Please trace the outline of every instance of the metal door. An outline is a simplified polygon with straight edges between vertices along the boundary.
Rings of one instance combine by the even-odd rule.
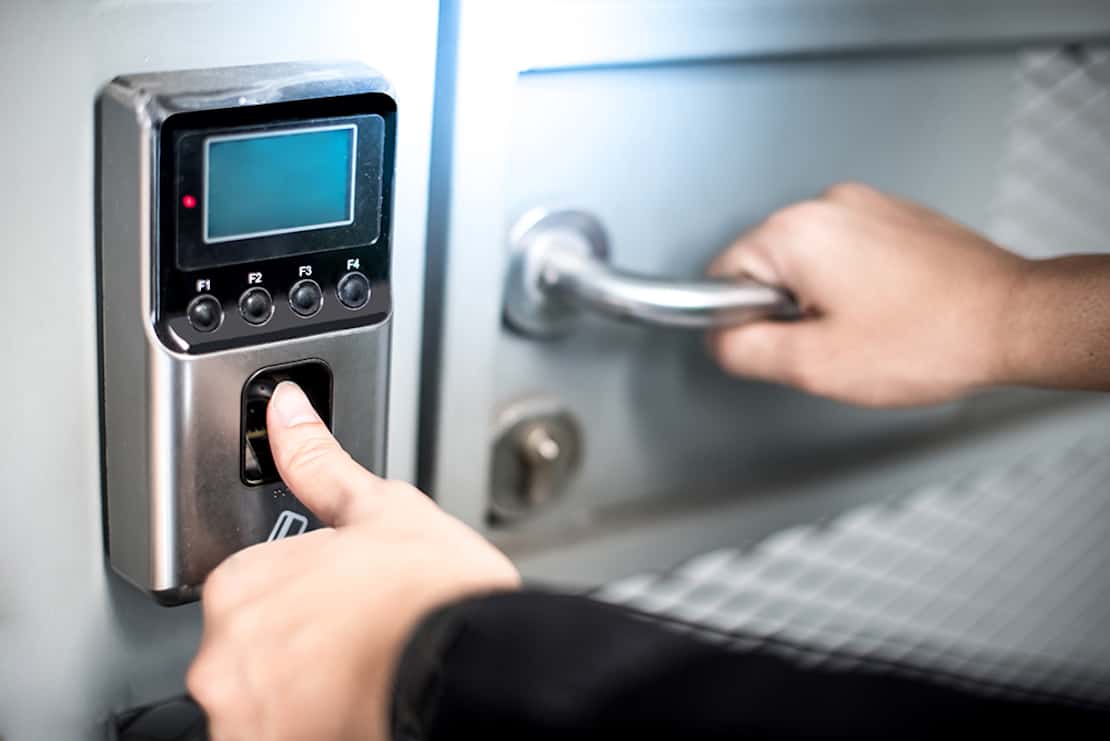
[[[1002,414],[1020,414],[1060,399],[1006,393],[930,409],[888,411],[851,408],[772,385],[727,378],[704,353],[701,334],[581,317],[566,337],[540,340],[515,331],[503,321],[514,223],[533,208],[576,208],[597,216],[608,235],[612,263],[622,269],[676,279],[696,278],[732,238],[780,206],[815,195],[837,180],[860,180],[908,196],[1024,248],[1012,217],[1030,212],[1030,203],[1016,204],[1012,179],[1032,69],[1061,58],[1061,43],[1108,37],[1110,14],[1093,3],[1054,4],[1052,10],[1001,3],[883,3],[843,0],[835,3],[693,3],[493,4],[463,1],[451,21],[459,26],[453,87],[440,95],[453,105],[453,121],[440,127],[435,172],[451,182],[432,207],[447,215],[433,222],[431,296],[440,301],[438,320],[429,322],[430,347],[423,410],[422,477],[443,505],[497,538],[531,573],[586,583],[814,517],[875,493],[870,486],[811,485],[860,470],[882,471],[909,484],[915,477],[910,454],[940,440],[953,441]],[[493,490],[506,444],[526,458],[574,454],[559,497],[505,527]],[[532,418],[554,426],[536,449],[525,442]],[[957,466],[957,455],[931,465]]]

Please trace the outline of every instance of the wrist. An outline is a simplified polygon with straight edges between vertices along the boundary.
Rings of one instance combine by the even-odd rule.
[[[407,635],[393,670],[388,713],[389,738],[395,741],[419,741],[427,736],[427,721],[433,713],[442,673],[443,657],[458,634],[460,624],[459,609],[452,603],[433,610],[422,618]]]
[[[990,358],[981,386],[986,387],[1014,385],[1028,383],[1030,348],[1038,343],[1032,340],[1036,313],[1038,286],[1041,279],[1041,261],[1016,256],[1011,269],[1004,273],[999,288],[994,292],[996,304],[986,341]]]
[[[428,736],[429,727],[435,716],[445,669],[446,655],[462,630],[469,606],[489,598],[519,590],[519,576],[513,583],[499,583],[482,590],[471,590],[438,603],[423,613],[406,631],[393,661],[387,697],[387,714],[388,738],[394,741],[420,741]]]
[[[1004,333],[1006,337],[1002,383],[1042,387],[1110,390],[1110,278],[1110,257],[1103,254],[1078,254],[1027,262],[1022,278],[1016,287]]]
[[[961,338],[964,350],[959,354],[960,382],[966,391],[976,391],[1019,383],[1019,370],[1025,350],[1023,341],[1026,305],[1032,301],[1033,285],[1037,280],[1036,262],[1011,253],[1003,253],[1001,259],[980,267],[980,279],[971,282],[969,299],[960,307],[963,317],[960,321],[968,330]]]

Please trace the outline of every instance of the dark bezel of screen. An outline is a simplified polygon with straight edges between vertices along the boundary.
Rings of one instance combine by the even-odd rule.
[[[380,115],[367,115],[276,123],[257,126],[178,131],[175,135],[174,217],[177,223],[176,265],[187,270],[235,264],[274,257],[311,253],[365,244],[373,244],[379,236],[384,130],[384,120]],[[357,130],[353,224],[220,241],[208,243],[204,239],[204,215],[208,205],[202,201],[196,208],[186,209],[177,207],[185,194],[198,195],[205,193],[204,151],[205,141],[211,136],[291,131],[341,124],[356,124]]]
[[[153,307],[156,332],[167,347],[190,353],[212,352],[262,341],[271,341],[385,321],[390,311],[389,275],[396,123],[396,103],[388,94],[362,93],[357,95],[287,101],[263,105],[173,113],[161,125],[157,158],[158,203],[155,215],[158,230],[152,277],[157,286]],[[287,300],[282,287],[293,282],[298,274],[296,266],[304,261],[304,253],[202,269],[181,269],[176,262],[177,221],[172,216],[178,208],[175,167],[174,136],[180,132],[282,125],[291,126],[313,121],[356,117],[362,115],[377,115],[383,117],[385,138],[383,156],[378,238],[374,243],[322,250],[317,256],[334,265],[337,276],[349,258],[361,258],[361,271],[368,276],[374,288],[371,302],[364,311],[343,313],[341,318],[327,319],[325,311],[313,319],[286,326],[276,319],[261,329],[243,325],[231,318],[210,336],[186,330],[186,349],[169,328],[170,321],[182,321],[189,302],[197,295],[196,279],[211,278],[215,295],[223,304],[225,315],[233,314],[247,271],[262,268],[277,284],[269,284],[276,303]],[[318,281],[326,291],[334,292],[335,286],[323,277]],[[337,305],[332,300],[325,307]]]

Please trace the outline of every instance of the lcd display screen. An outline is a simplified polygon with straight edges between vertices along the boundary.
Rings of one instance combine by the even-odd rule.
[[[348,225],[354,222],[356,143],[356,126],[352,124],[269,132],[207,137],[204,146],[203,238],[207,244]]]

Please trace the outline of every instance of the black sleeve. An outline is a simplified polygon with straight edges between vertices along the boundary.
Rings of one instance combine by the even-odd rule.
[[[897,672],[862,662],[850,670],[823,668],[819,662],[800,661],[757,641],[728,643],[681,631],[654,618],[584,597],[534,592],[475,597],[446,607],[429,616],[411,636],[396,674],[393,707],[394,741],[453,739],[703,739],[839,737],[941,738],[963,731],[996,735],[1017,730],[1073,738],[1110,738],[1110,716],[1106,709],[1059,702],[1020,700],[1014,696]]]

